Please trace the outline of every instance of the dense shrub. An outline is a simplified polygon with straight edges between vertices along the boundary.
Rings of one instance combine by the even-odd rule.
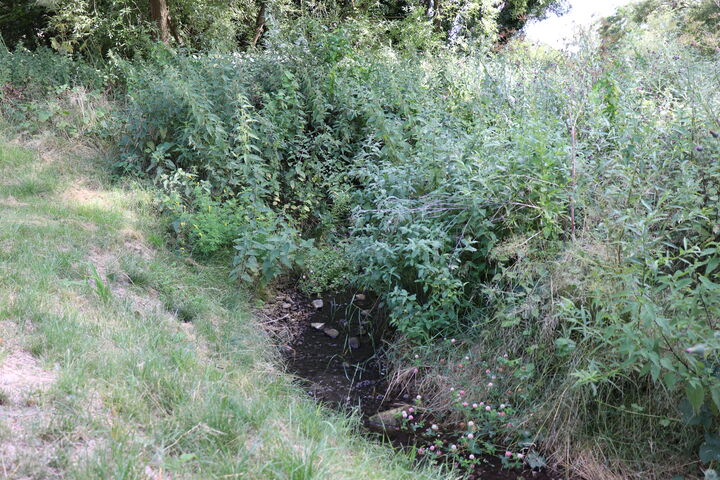
[[[338,31],[259,55],[205,55],[137,69],[130,77],[131,118],[123,142],[123,168],[150,173],[161,182],[182,170],[207,187],[207,200],[185,199],[185,207],[199,212],[211,206],[218,214],[204,214],[193,244],[201,251],[227,245],[235,234],[236,266],[243,277],[274,278],[273,258],[294,269],[302,249],[299,238],[350,235],[343,252],[359,272],[354,282],[381,295],[398,330],[420,342],[435,335],[469,328],[485,345],[501,345],[523,361],[525,392],[516,403],[557,390],[585,404],[587,434],[632,435],[640,448],[670,422],[698,423],[692,412],[706,412],[705,427],[688,427],[671,432],[673,455],[704,441],[703,462],[712,460],[714,414],[720,406],[720,385],[715,374],[717,341],[715,322],[720,314],[718,270],[718,140],[713,132],[718,104],[716,63],[670,46],[659,50],[651,36],[639,37],[609,58],[588,47],[569,57],[518,48],[490,58],[446,56],[399,57],[389,51],[357,55]],[[234,219],[248,211],[267,211],[271,223],[242,229]],[[590,407],[600,401],[620,410],[597,418]],[[311,263],[329,268],[336,263],[307,248]],[[621,433],[601,424],[624,425],[633,414],[642,419]],[[628,393],[628,382],[646,385]],[[628,398],[638,411],[624,409]],[[241,209],[234,198],[246,198]]]
[[[426,48],[445,41],[457,45],[478,40],[506,40],[520,30],[530,18],[544,15],[549,10],[562,11],[565,5],[563,0],[509,0],[502,2],[483,0],[442,3],[436,1],[402,0],[346,2],[335,0],[321,0],[308,3],[279,0],[200,0],[148,1],[138,2],[130,0],[0,0],[0,40],[12,48],[23,41],[26,46],[47,45],[64,54],[78,54],[97,60],[114,54],[126,58],[144,58],[156,40],[161,39],[174,48],[229,51],[240,50],[262,46],[266,37],[282,35],[294,25],[313,19],[328,25],[345,22],[345,27],[356,20],[376,45],[380,38],[393,45],[409,48]]]
[[[44,19],[47,25],[41,32],[59,52],[67,54],[81,54],[87,58],[97,59],[105,57],[112,53],[127,58],[141,58],[154,48],[154,43],[158,38],[157,25],[151,14],[150,1],[138,2],[127,0],[56,0],[51,2],[44,2],[47,6]],[[257,7],[256,2],[206,0],[180,1],[166,2],[169,10],[169,42],[172,46],[193,49],[219,48],[225,50],[231,50],[252,34]]]
[[[355,269],[347,253],[347,245],[343,243],[332,245],[321,246],[311,250],[304,261],[304,273],[299,283],[300,290],[308,294],[318,294],[342,291],[350,286]]]
[[[720,4],[714,0],[696,0],[689,2],[679,2],[672,0],[642,0],[622,8],[614,15],[604,19],[600,30],[606,43],[610,47],[617,43],[619,39],[629,35],[633,35],[648,25],[653,26],[656,30],[659,24],[664,32],[670,31],[676,37],[677,41],[702,50],[708,53],[716,53],[720,47]]]
[[[46,44],[46,40],[43,36],[43,30],[47,27],[48,17],[47,9],[38,2],[32,2],[25,0],[0,0],[0,36],[0,45],[4,44],[7,48],[14,49],[20,44],[30,47]]]
[[[0,45],[0,86],[10,88],[18,94],[24,94],[27,100],[42,97],[64,86],[68,87],[81,86],[91,89],[98,89],[102,87],[106,78],[103,72],[82,61],[76,61],[69,57],[59,56],[49,48],[39,48],[33,51],[20,48],[11,51]]]

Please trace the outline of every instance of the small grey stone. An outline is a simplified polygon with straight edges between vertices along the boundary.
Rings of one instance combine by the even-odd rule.
[[[282,309],[287,310],[291,308],[292,306],[292,304],[286,302],[282,304]]]
[[[323,329],[325,323],[311,323],[311,325],[314,329],[319,330]]]
[[[348,344],[349,348],[354,349],[358,349],[360,346],[360,342],[358,338],[359,337],[350,337],[348,340]]]
[[[325,334],[334,339],[338,337],[339,335],[339,331],[335,329],[331,328],[328,328],[323,330]]]
[[[315,309],[322,309],[324,305],[324,303],[322,299],[315,299],[317,300],[313,300],[312,304]]]
[[[402,411],[409,407],[405,406],[401,406],[396,408],[377,413],[368,419],[368,426],[376,430],[380,431],[388,429],[388,428],[393,429],[399,428],[402,424]]]
[[[359,301],[364,301],[366,298],[367,297],[363,294],[360,293],[355,295],[355,299]]]

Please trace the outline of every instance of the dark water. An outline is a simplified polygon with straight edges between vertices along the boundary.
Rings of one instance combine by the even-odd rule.
[[[346,293],[323,296],[323,308],[317,309],[312,306],[312,299],[296,297],[295,302],[302,302],[305,314],[296,320],[294,339],[285,354],[288,370],[297,377],[307,392],[317,401],[345,411],[359,409],[369,433],[378,431],[375,424],[369,420],[374,414],[408,402],[408,393],[399,398],[388,391],[388,384],[382,354],[382,339],[390,334],[387,324],[383,321],[375,300],[369,295]],[[532,479],[539,480],[557,480],[565,477],[555,472],[550,471],[516,470],[504,470],[498,458],[491,456],[485,456],[481,465],[466,473],[469,479],[500,480]],[[423,445],[426,440],[420,435],[401,430],[383,430],[382,435],[399,449],[415,445]],[[458,440],[450,430],[443,438],[448,445]],[[440,419],[425,418],[427,422],[443,423]],[[441,457],[433,461],[441,463],[448,461]],[[334,339],[329,333],[335,334],[330,329],[338,331]],[[311,324],[323,324],[319,329]]]

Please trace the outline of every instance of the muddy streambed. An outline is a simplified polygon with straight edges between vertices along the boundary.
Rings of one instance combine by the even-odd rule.
[[[423,446],[427,441],[407,430],[378,425],[376,415],[410,403],[412,395],[407,392],[399,394],[388,392],[386,365],[382,356],[382,341],[389,336],[390,331],[379,310],[376,299],[370,295],[359,293],[342,293],[309,300],[297,294],[279,296],[279,304],[265,315],[288,324],[291,336],[283,351],[288,371],[296,376],[307,393],[317,401],[343,411],[359,410],[368,434],[382,440],[383,436],[399,448],[406,448],[414,445]],[[487,456],[482,464],[466,472],[469,478],[493,480],[515,480],[520,478],[540,480],[558,480],[564,477],[553,471],[515,470],[504,470],[498,458]],[[448,444],[455,442],[451,432],[443,441]],[[440,462],[447,460],[439,457]]]
[[[300,379],[308,393],[318,401],[342,409],[358,408],[366,418],[381,409],[387,388],[384,367],[380,353],[381,340],[383,332],[381,327],[372,321],[373,301],[364,294],[340,294],[307,301],[312,311],[303,325],[299,326],[290,347],[285,353],[288,370]]]

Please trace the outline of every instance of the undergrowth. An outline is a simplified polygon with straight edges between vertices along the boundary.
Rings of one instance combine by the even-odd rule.
[[[493,390],[476,383],[478,365],[506,352],[519,362],[502,396],[527,415],[523,423],[562,462],[573,463],[563,452],[575,449],[618,472],[655,470],[645,459],[649,450],[679,466],[684,455],[700,451],[705,465],[716,461],[715,417],[720,405],[720,387],[715,374],[718,311],[718,223],[717,118],[717,63],[645,34],[610,56],[586,44],[570,56],[518,47],[493,56],[402,56],[383,50],[361,55],[351,49],[325,58],[322,41],[300,49],[280,47],[262,55],[209,55],[132,68],[128,76],[130,108],[122,146],[122,169],[147,174],[176,194],[197,181],[206,189],[206,200],[181,202],[201,230],[214,224],[225,248],[233,242],[238,277],[268,282],[290,272],[315,292],[324,288],[307,281],[324,277],[302,268],[306,257],[321,258],[307,237],[344,246],[323,252],[338,256],[324,265],[345,265],[350,281],[380,294],[398,333],[421,347],[439,336],[462,335],[464,345],[483,345],[458,378],[480,399],[494,399]],[[217,215],[217,208],[232,208],[241,197],[244,215]],[[437,383],[419,386],[442,404]],[[193,245],[202,250],[213,237],[207,230]],[[428,375],[435,371],[431,355],[422,368]],[[218,218],[233,226],[224,231]]]

